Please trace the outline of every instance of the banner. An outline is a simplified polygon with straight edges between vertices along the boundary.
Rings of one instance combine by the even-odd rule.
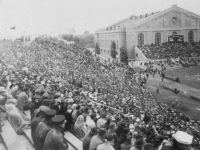
[[[14,30],[16,29],[16,26],[14,26],[9,29]]]

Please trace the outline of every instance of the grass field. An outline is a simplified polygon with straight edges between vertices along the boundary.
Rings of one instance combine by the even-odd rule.
[[[154,94],[155,98],[163,103],[167,104],[170,107],[172,107],[172,102],[174,102],[177,98],[180,102],[180,107],[176,108],[176,110],[191,118],[200,120],[200,101],[191,99],[191,98],[184,96],[180,94],[174,94],[174,92],[161,88],[160,84],[159,83],[161,82],[161,78],[157,75],[157,77],[155,78],[149,77],[151,78],[147,80],[147,85],[146,83],[145,87]],[[170,84],[173,85],[177,83],[167,80],[163,80],[165,81],[161,83],[168,84]],[[159,94],[156,93],[157,87],[159,90]],[[181,84],[178,86],[182,87],[183,85]],[[199,83],[197,83],[196,86],[198,86]],[[188,90],[190,90],[190,87],[188,87]],[[184,69],[188,69],[190,68],[186,68]],[[192,84],[188,82],[190,81],[187,82],[190,84]]]
[[[169,70],[165,72],[167,74],[165,75],[175,76],[180,78],[182,84],[187,85],[194,88],[200,89],[200,66],[193,66],[195,67],[182,68],[173,70]]]

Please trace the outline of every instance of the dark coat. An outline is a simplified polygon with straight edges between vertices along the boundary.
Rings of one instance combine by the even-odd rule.
[[[46,119],[42,116],[41,116],[37,118],[36,118],[31,121],[31,135],[33,140],[35,135],[35,130],[37,126],[40,122],[44,121]]]
[[[90,133],[89,133],[85,135],[83,139],[83,150],[89,150],[90,142],[93,135]]]
[[[34,140],[34,145],[36,149],[37,150],[43,150],[43,147],[45,139],[47,134],[51,129],[45,122],[40,122],[35,129],[34,137],[33,142]]]
[[[47,134],[45,139],[44,146],[43,150],[67,150],[68,148],[67,140],[64,137],[64,132],[61,130],[57,128],[54,128],[50,130]]]

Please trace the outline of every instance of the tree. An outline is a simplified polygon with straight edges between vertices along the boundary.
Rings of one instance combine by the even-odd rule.
[[[62,37],[63,39],[69,41],[67,42],[73,41],[77,44],[78,44],[83,47],[91,48],[95,48],[95,44],[94,39],[95,39],[93,34],[88,34],[78,35],[74,36],[76,35],[69,35],[66,34],[62,35]]]
[[[96,43],[95,50],[95,54],[100,54],[100,49],[98,43]]]
[[[128,60],[127,49],[126,51],[125,47],[121,47],[120,50],[120,62],[122,62],[126,64],[128,64]]]
[[[71,41],[75,41],[75,37],[72,35],[68,35],[64,34],[63,36],[62,34],[62,38],[67,41],[70,42]]]
[[[88,33],[90,32],[86,30],[85,32],[84,30],[84,35],[90,34]]]
[[[116,51],[116,46],[115,41],[110,41],[112,42],[111,45],[111,52],[110,53],[111,57],[115,59],[116,57],[117,52]]]

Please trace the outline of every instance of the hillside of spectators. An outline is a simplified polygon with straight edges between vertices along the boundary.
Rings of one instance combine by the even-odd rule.
[[[75,44],[68,45],[64,42],[55,38],[39,37],[29,45],[25,45],[20,42],[15,42],[7,40],[0,41],[1,77],[1,85],[0,90],[1,102],[1,106],[6,109],[8,118],[18,134],[21,134],[17,127],[22,127],[23,121],[19,125],[12,121],[12,114],[7,109],[9,104],[13,106],[8,108],[21,112],[18,117],[23,120],[26,119],[22,113],[24,109],[29,109],[32,117],[31,123],[32,135],[33,140],[36,147],[47,149],[50,143],[59,143],[61,147],[67,148],[63,135],[63,130],[71,132],[83,141],[83,150],[99,150],[108,148],[119,150],[133,150],[137,149],[141,150],[146,147],[153,149],[158,149],[158,147],[171,148],[178,150],[187,147],[198,149],[200,142],[199,130],[200,128],[200,121],[187,117],[155,99],[153,95],[141,86],[140,74],[127,66],[116,63],[107,62],[101,63],[98,57],[94,56],[86,49]],[[37,133],[43,133],[40,122],[47,126],[48,124],[48,134],[43,134],[43,140],[38,140]],[[157,49],[154,56],[161,58],[165,56],[161,54],[157,54],[159,50]],[[145,46],[148,56],[153,57],[149,52],[149,48]],[[20,94],[22,91],[25,98],[21,100]],[[1,115],[1,119],[5,117],[4,112],[0,111]],[[189,56],[188,51],[184,56]],[[49,138],[58,136],[60,138]],[[198,56],[196,52],[194,55]],[[179,56],[174,54],[173,56]],[[39,141],[44,143],[38,143]]]

